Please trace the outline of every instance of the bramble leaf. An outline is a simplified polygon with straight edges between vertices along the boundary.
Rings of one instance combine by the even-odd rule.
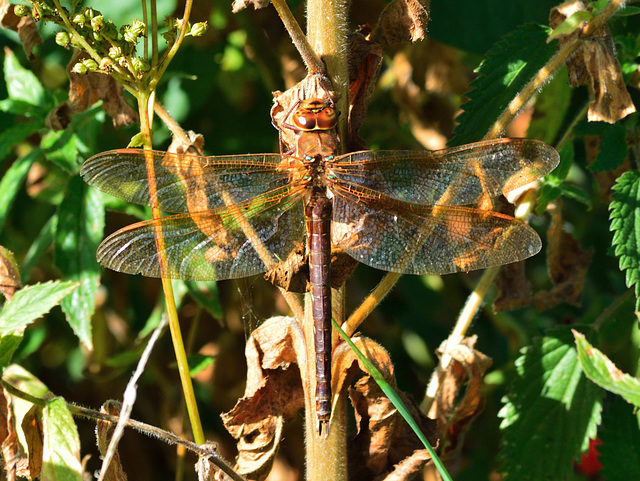
[[[615,254],[619,259],[619,267],[626,273],[626,285],[630,287],[635,286],[636,298],[636,310],[640,309],[640,255],[638,248],[640,241],[640,171],[628,171],[619,177],[613,188],[614,192],[610,206],[610,230],[614,232],[612,244],[615,250]]]
[[[455,146],[481,140],[509,103],[556,52],[556,44],[546,44],[548,28],[534,24],[526,24],[520,26],[492,47],[478,70],[480,76],[471,83],[472,90],[467,94],[469,100],[461,106],[464,111],[456,118],[459,123],[454,132],[455,136],[452,142]]]
[[[580,362],[585,375],[592,381],[601,387],[609,391],[619,395],[628,402],[640,408],[640,380],[620,371],[611,360],[600,351],[592,346],[581,333],[575,331],[574,334]]]
[[[43,410],[43,429],[44,435],[43,458],[41,479],[60,481],[83,481],[82,468],[80,457],[80,441],[76,426],[64,400],[60,398],[53,398]]]
[[[504,400],[505,404],[498,415],[503,418],[501,425],[503,432],[500,456],[505,480],[534,481],[545,479],[566,479],[573,469],[572,460],[588,447],[589,439],[595,437],[602,409],[601,402],[604,392],[585,377],[580,367],[570,330],[564,327],[549,330],[545,337],[536,339],[533,345],[523,350],[523,354],[516,362],[516,376]]]

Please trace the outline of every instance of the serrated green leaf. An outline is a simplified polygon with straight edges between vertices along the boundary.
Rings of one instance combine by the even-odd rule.
[[[19,346],[23,338],[23,334],[7,334],[9,335],[0,336],[0,370],[6,367],[10,363],[12,358],[15,351]]]
[[[91,349],[92,345],[91,328],[91,318],[95,309],[95,295],[99,284],[100,268],[96,260],[95,253],[104,231],[104,208],[99,194],[84,184],[77,175],[70,180],[66,195],[58,209],[58,223],[55,235],[55,255],[56,263],[68,279],[80,281],[80,287],[68,298],[63,301],[62,306],[71,327],[82,343]]]
[[[32,285],[26,287],[16,292],[11,301],[6,302],[0,314],[0,336],[10,335],[18,332],[37,319],[48,312],[70,294],[78,287],[78,283],[70,281],[65,282],[57,281],[50,281],[45,283]]]
[[[588,440],[596,436],[596,428],[600,421],[602,390],[586,379],[580,367],[570,330],[564,327],[547,331],[546,337],[535,339],[533,345],[523,350],[523,354],[516,362],[516,376],[504,400],[505,404],[499,414],[503,419],[501,426],[503,433],[500,455],[505,481],[537,481],[566,479],[573,469],[572,460],[588,447]]]
[[[35,149],[28,154],[16,160],[6,172],[0,182],[0,231],[1,233],[5,221],[9,213],[16,195],[26,177],[29,170],[33,164],[41,155],[41,150]]]
[[[69,174],[76,174],[79,170],[78,153],[79,149],[78,144],[78,139],[75,133],[67,129],[62,131],[49,131],[42,139],[40,146],[45,152],[46,159],[57,165]]]
[[[39,107],[44,104],[45,95],[44,88],[34,74],[30,71],[22,67],[15,55],[10,50],[6,49],[4,63],[4,76],[7,87],[8,97],[13,100],[19,100]]]
[[[627,136],[625,127],[619,124],[611,124],[604,122],[599,122],[601,129],[601,144],[595,161],[588,167],[590,171],[596,173],[606,171],[615,170],[623,164],[627,154]]]
[[[620,176],[613,188],[614,192],[610,206],[610,230],[614,232],[613,241],[614,252],[619,259],[620,269],[625,271],[627,287],[635,286],[636,296],[636,310],[640,309],[640,286],[638,279],[640,272],[640,254],[637,249],[640,244],[640,173],[636,171],[629,171]]]
[[[521,26],[506,36],[488,51],[486,59],[479,68],[480,76],[471,83],[472,90],[466,96],[470,99],[462,105],[463,112],[456,118],[459,123],[454,132],[453,145],[459,145],[481,140],[495,121],[509,103],[556,52],[556,45],[546,43],[548,28],[533,24],[527,24]]]
[[[80,442],[78,432],[72,416],[62,398],[55,398],[46,404],[43,413],[43,431],[44,435],[42,469],[40,480],[45,481],[83,481],[82,468],[80,457]]]
[[[640,380],[633,377],[620,371],[611,360],[600,351],[592,346],[580,332],[574,332],[575,340],[581,365],[586,376],[592,381],[601,387],[622,397],[628,402],[640,408]]]
[[[600,454],[599,461],[603,465],[602,474],[607,481],[626,481],[640,479],[640,432],[638,418],[632,406],[624,402],[620,398],[616,398],[607,408],[603,416],[603,421],[599,436],[602,443],[598,448]]]

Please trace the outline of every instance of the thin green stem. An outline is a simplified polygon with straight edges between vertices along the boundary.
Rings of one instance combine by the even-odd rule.
[[[205,440],[190,373],[176,309],[171,281],[168,275],[162,230],[158,224],[156,228],[156,240],[162,277],[162,281],[171,335],[188,414],[190,419],[194,440],[198,444],[203,444]],[[146,92],[139,94],[138,101],[140,118],[145,150],[151,153],[152,147],[152,111],[149,107],[152,105],[154,94]],[[161,215],[157,197],[153,159],[150,154],[147,159],[147,169],[149,181],[149,191],[152,214],[153,219],[159,219]]]
[[[182,24],[179,34],[171,48],[167,51],[157,66],[157,70],[150,83],[150,87],[154,88],[168,66],[177,52],[186,34],[187,28],[192,7],[193,0],[186,0],[185,7],[183,15]]]

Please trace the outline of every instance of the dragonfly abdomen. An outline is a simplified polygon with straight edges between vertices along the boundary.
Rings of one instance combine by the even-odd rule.
[[[327,198],[326,191],[320,188],[314,188],[305,209],[308,237],[309,259],[309,269],[312,300],[311,304],[314,323],[314,340],[316,356],[316,412],[318,420],[318,431],[321,432],[324,425],[328,423],[331,411],[331,314],[331,269],[330,271],[332,202]]]

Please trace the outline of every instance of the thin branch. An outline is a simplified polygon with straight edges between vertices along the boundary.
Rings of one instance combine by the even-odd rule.
[[[244,478],[234,471],[230,464],[215,451],[204,447],[183,438],[173,433],[139,421],[129,419],[124,422],[126,427],[132,428],[139,432],[159,439],[169,444],[177,444],[183,446],[190,451],[197,455],[207,457],[214,464],[226,474],[236,481],[246,481]],[[75,416],[97,421],[98,420],[109,422],[115,425],[119,422],[120,417],[111,415],[92,409],[66,402],[66,406],[70,413]],[[39,406],[46,407],[49,399],[44,399],[33,396],[19,389],[2,379],[0,379],[0,383],[11,395],[27,401]]]

